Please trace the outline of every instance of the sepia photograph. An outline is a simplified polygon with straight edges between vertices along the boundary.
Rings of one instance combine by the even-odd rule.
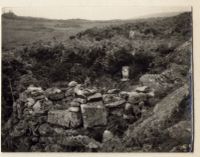
[[[114,152],[159,152],[192,153],[194,149],[194,103],[193,56],[193,6],[109,6],[73,5],[75,6],[51,7],[3,7],[1,15],[2,38],[1,51],[1,152]]]

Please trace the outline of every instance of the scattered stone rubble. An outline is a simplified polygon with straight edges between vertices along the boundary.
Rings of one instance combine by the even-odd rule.
[[[144,109],[148,107],[148,100],[155,97],[154,89],[147,86],[139,86],[131,91],[129,92],[125,91],[121,91],[118,89],[110,89],[104,92],[94,87],[93,88],[89,88],[74,81],[71,81],[66,88],[60,88],[55,87],[44,90],[40,87],[29,86],[24,92],[19,95],[19,99],[13,104],[13,113],[11,118],[4,127],[2,132],[6,142],[12,145],[14,151],[57,151],[55,152],[64,151],[100,151],[104,143],[111,141],[115,136],[110,130],[106,129],[108,124],[108,120],[110,116],[115,116],[124,119],[129,125],[135,122],[142,117]],[[99,128],[98,127],[105,131],[101,132],[102,137],[100,140],[87,134],[88,129]],[[152,123],[152,116],[150,121],[146,120],[140,125],[133,130],[133,132],[141,133],[141,126],[145,130],[147,126]],[[154,112],[158,113],[158,110],[162,110],[162,102],[156,105]],[[181,101],[183,97],[179,97]],[[159,115],[153,118],[156,119]],[[178,101],[175,105],[180,103]]]

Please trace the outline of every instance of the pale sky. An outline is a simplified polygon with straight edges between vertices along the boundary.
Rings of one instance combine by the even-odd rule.
[[[63,7],[25,7],[5,8],[2,10],[6,11],[11,10],[15,13],[20,16],[25,16],[40,17],[54,19],[72,19],[76,18],[92,20],[101,20],[120,19],[129,19],[151,15],[160,13],[181,12],[187,11],[191,11],[191,7],[183,7],[185,6],[177,7],[159,7],[153,6],[155,7],[143,6],[92,6],[65,6]]]

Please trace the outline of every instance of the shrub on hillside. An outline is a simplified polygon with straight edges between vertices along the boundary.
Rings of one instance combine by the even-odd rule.
[[[2,97],[3,101],[2,106],[2,123],[7,120],[10,116],[12,112],[12,107],[13,101],[15,101],[18,97],[18,93],[17,89],[19,85],[17,82],[20,79],[21,75],[26,74],[27,72],[25,67],[23,63],[15,58],[14,56],[8,55],[10,56],[4,55],[1,57],[3,58],[2,63]]]

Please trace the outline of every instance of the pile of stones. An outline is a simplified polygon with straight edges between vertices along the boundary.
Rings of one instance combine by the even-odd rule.
[[[13,113],[11,118],[4,127],[3,134],[7,139],[7,144],[11,144],[14,151],[76,151],[76,149],[86,151],[97,150],[101,148],[102,142],[113,137],[113,133],[109,130],[107,128],[109,116],[116,116],[122,118],[129,123],[132,123],[140,118],[143,110],[149,99],[150,98],[154,97],[154,92],[146,86],[140,86],[129,92],[125,91],[121,91],[118,89],[113,89],[105,90],[94,88],[96,87],[89,88],[74,81],[71,81],[67,87],[59,88],[55,87],[44,90],[40,87],[29,86],[24,92],[19,95],[19,97],[13,105]],[[89,135],[85,134],[86,130],[98,127],[103,128],[102,138],[99,142]]]

